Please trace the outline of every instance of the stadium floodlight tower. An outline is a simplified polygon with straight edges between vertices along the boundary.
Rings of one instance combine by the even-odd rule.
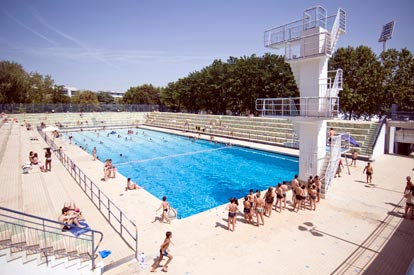
[[[322,169],[328,158],[332,159],[333,155],[332,146],[327,146],[327,120],[337,116],[339,108],[338,92],[342,89],[342,70],[328,71],[328,61],[332,54],[339,37],[346,32],[346,12],[340,8],[335,15],[327,16],[326,9],[321,6],[317,6],[304,10],[302,19],[265,31],[264,36],[265,48],[284,50],[285,59],[290,66],[300,93],[300,98],[260,98],[256,100],[256,110],[261,112],[263,116],[289,116],[299,137],[300,158],[299,163],[299,178],[304,181],[310,175],[323,177],[327,171]]]
[[[395,23],[396,22],[392,21],[388,23],[384,25],[383,24],[383,28],[378,42],[383,42],[383,51],[386,51],[386,44],[387,40],[391,39],[392,38],[394,29]]]

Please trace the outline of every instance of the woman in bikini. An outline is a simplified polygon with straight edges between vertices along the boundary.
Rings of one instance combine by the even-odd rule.
[[[238,199],[232,198],[230,199],[230,203],[227,205],[226,210],[228,210],[228,230],[234,231],[235,229],[236,216],[238,211],[238,207],[236,203],[236,200]],[[232,229],[230,229],[230,224],[232,227]]]
[[[42,173],[43,171],[44,173],[44,166],[40,160],[39,162],[38,155],[39,154],[35,153],[33,154],[32,163],[34,165],[38,165]]]
[[[65,224],[67,224],[62,226],[62,231],[70,230],[72,224],[74,224],[78,227],[83,228],[86,226],[82,226],[79,222],[78,216],[81,214],[73,212],[72,210],[67,207],[63,207],[62,210],[62,214],[59,216],[58,221]]]
[[[50,173],[51,171],[52,154],[50,147],[46,148],[45,157],[46,158],[45,163],[45,172],[49,171]]]

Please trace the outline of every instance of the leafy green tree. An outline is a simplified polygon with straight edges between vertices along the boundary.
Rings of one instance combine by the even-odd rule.
[[[115,102],[115,98],[108,93],[104,92],[98,92],[100,93],[96,93],[98,100],[101,104],[114,104]]]
[[[27,103],[27,97],[26,93],[30,86],[29,80],[29,76],[26,72],[21,65],[14,62],[6,61],[0,61],[0,103]]]
[[[97,96],[96,93],[95,93],[91,91],[84,91],[80,92],[71,97],[71,102],[75,104],[84,104],[99,105],[99,101]]]
[[[162,101],[166,106],[176,110],[184,109],[191,112],[196,112],[203,110],[217,114],[224,114],[228,111],[237,114],[255,112],[255,103],[257,98],[262,97],[283,97],[298,96],[299,94],[292,74],[289,65],[285,63],[283,57],[269,54],[266,54],[262,57],[253,56],[237,58],[232,56],[225,62],[218,60],[214,60],[212,64],[204,68],[200,71],[190,73],[187,77],[178,80],[177,82],[169,84],[162,95]]]
[[[394,49],[390,49],[380,54],[380,56],[384,70],[384,97],[381,101],[382,105],[381,111],[388,114],[391,104],[397,104],[401,110],[412,110],[414,103],[414,59],[412,54],[405,48],[400,51]]]
[[[160,104],[160,100],[161,88],[156,88],[150,84],[145,84],[141,86],[133,87],[129,88],[123,97],[123,102],[126,104]]]
[[[66,104],[71,102],[71,101],[70,97],[64,94],[64,86],[62,85],[55,85],[53,90],[52,97],[52,102],[55,103],[62,103]]]
[[[360,46],[356,48],[350,47],[338,49],[332,57],[329,65],[331,69],[343,68],[344,89],[339,93],[340,101],[340,107],[346,118],[350,119],[355,118],[363,118],[368,119],[375,115],[381,115],[382,111],[381,103],[384,97],[384,92],[383,88],[384,76],[383,69],[380,62],[374,52],[369,48],[365,46]]]
[[[36,72],[33,73],[30,73],[29,78],[30,87],[27,92],[27,98],[30,103],[46,103],[44,104],[54,103],[53,98],[54,100],[54,82],[50,75],[43,76]]]
[[[178,86],[177,82],[172,82],[168,83],[167,87],[165,87],[161,93],[160,98],[160,99],[162,103],[173,111],[177,111],[177,112],[181,111],[181,107],[180,96],[177,85]]]

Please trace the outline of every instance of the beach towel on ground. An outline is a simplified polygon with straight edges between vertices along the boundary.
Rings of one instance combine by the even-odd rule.
[[[98,252],[102,259],[106,258],[107,257],[111,254],[111,251],[109,250],[103,250]]]
[[[89,226],[86,222],[86,221],[83,220],[78,222],[83,226],[85,226],[85,228],[70,227],[72,228],[69,230],[73,235],[77,237],[78,236],[87,232],[91,230]]]

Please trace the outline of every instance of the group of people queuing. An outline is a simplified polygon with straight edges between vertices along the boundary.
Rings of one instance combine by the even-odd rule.
[[[256,190],[256,193],[252,188],[249,192],[249,194],[244,197],[243,206],[244,222],[247,224],[251,224],[257,226],[264,225],[265,220],[263,216],[271,217],[273,210],[280,213],[287,208],[287,192],[289,189],[289,183],[283,180],[283,183],[279,183],[274,188],[270,186],[262,197],[261,190]],[[307,209],[315,211],[316,209],[316,203],[320,201],[321,180],[318,176],[312,177],[311,175],[306,183],[300,183],[297,175],[296,174],[290,183],[292,194],[292,198],[291,203],[293,207],[291,210],[295,212]],[[235,230],[236,218],[239,212],[238,201],[236,198],[230,198],[230,203],[225,207],[228,212],[228,230],[233,231]]]

